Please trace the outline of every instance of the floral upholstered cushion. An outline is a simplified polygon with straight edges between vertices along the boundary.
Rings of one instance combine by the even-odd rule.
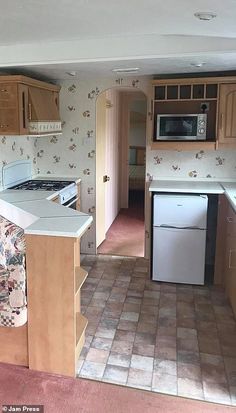
[[[0,295],[0,326],[9,327],[17,327],[26,323],[27,319],[26,285],[25,256],[25,239],[23,230],[19,227],[0,216]]]
[[[9,293],[8,292],[8,273],[4,267],[0,265],[0,302],[5,301],[8,297]]]

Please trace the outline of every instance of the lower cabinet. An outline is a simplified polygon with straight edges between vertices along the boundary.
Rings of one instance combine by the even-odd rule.
[[[227,296],[228,296],[232,306],[235,316],[236,314],[236,235],[227,235],[226,247],[225,262],[225,288]]]
[[[76,377],[77,362],[85,340],[85,331],[88,321],[81,311],[80,296],[81,288],[87,276],[87,272],[80,266],[80,239],[67,237],[32,235],[26,235],[26,256],[28,291],[28,339],[29,369]]]
[[[216,252],[215,269],[215,284],[221,284],[225,287],[225,291],[228,298],[230,302],[235,316],[236,316],[236,214],[231,207],[227,199],[222,194],[219,201],[218,219],[217,230]]]

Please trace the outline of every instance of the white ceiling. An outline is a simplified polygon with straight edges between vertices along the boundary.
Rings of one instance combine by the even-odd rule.
[[[136,34],[178,34],[235,37],[236,33],[235,17],[236,13],[236,0],[200,0],[196,1],[190,0],[105,0],[13,0],[9,1],[0,0],[1,9],[0,20],[1,33],[0,44],[31,43],[35,42],[65,40],[112,36]],[[197,20],[192,14],[199,11],[212,11],[218,14],[217,18],[208,23]]]
[[[59,80],[101,77],[106,76],[122,77],[127,76],[127,74],[117,74],[112,72],[112,69],[116,67],[122,68],[133,67],[137,67],[140,69],[137,74],[132,74],[128,75],[133,77],[143,75],[154,75],[182,73],[196,73],[218,71],[216,72],[236,70],[236,52],[235,54],[225,55],[223,54],[206,57],[205,55],[200,56],[165,58],[160,58],[133,60],[124,61],[120,60],[116,61],[76,63],[67,64],[37,65],[26,68],[22,66],[14,69],[13,73],[23,73],[29,76],[39,75],[40,78],[45,79]],[[203,62],[207,63],[200,68],[192,66],[192,63],[197,63],[199,62]],[[71,71],[76,71],[76,75],[73,77],[68,74]]]
[[[112,74],[111,70],[115,67],[140,67],[140,75],[230,70],[236,70],[236,0],[186,0],[69,0],[0,0],[1,11],[0,18],[0,68],[16,68],[19,73],[27,67],[28,72],[54,79],[64,79],[69,77],[65,72],[74,70],[78,72],[78,76],[107,76]],[[194,12],[217,12],[217,17],[210,22],[200,21],[194,17]],[[200,70],[190,64],[195,62],[207,62]]]

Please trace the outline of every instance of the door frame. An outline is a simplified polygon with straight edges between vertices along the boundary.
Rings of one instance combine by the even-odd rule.
[[[96,116],[95,117],[96,121],[95,136],[96,158],[97,160],[97,101],[100,95],[108,91],[109,90],[114,89],[120,92],[126,92],[131,94],[138,93],[142,94],[145,98],[147,104],[146,107],[146,144],[145,149],[147,154],[148,137],[149,123],[149,119],[148,115],[150,114],[148,107],[148,102],[149,102],[147,94],[143,90],[139,89],[135,89],[131,86],[124,87],[120,86],[116,86],[112,87],[108,87],[107,89],[102,90],[96,98],[95,107],[95,112]],[[145,176],[144,199],[144,257],[147,258],[147,252],[148,250],[147,245],[150,241],[146,239],[145,232],[146,234],[146,227],[149,209],[148,207],[149,189],[149,183],[146,179],[146,173],[147,159],[146,157],[145,166]],[[96,209],[95,216],[95,237],[96,241],[95,243],[96,249],[95,253],[97,256],[97,238],[98,240],[97,231],[97,210],[98,206],[97,197],[98,190],[97,183],[97,162],[95,165],[95,180],[96,184],[95,191]],[[129,185],[128,184],[128,173],[126,173],[127,185],[125,190],[128,196]],[[128,148],[128,133],[127,135],[126,148]],[[129,119],[129,109],[128,114],[127,119]],[[124,145],[121,150],[124,151]],[[120,166],[120,174],[122,168]],[[127,166],[127,172],[128,170],[128,164]],[[121,180],[121,174],[120,176],[120,182]]]

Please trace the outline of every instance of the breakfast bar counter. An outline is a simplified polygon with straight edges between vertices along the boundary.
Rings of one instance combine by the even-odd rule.
[[[38,190],[40,191],[7,189],[0,192],[0,215],[6,219],[24,230],[27,286],[27,323],[17,328],[5,326],[0,327],[0,340],[1,348],[0,361],[27,366],[31,369],[75,377],[77,360],[84,343],[87,320],[81,312],[80,299],[80,290],[87,276],[87,272],[80,266],[80,238],[89,227],[92,222],[92,216],[54,202],[59,193],[52,191]],[[80,182],[78,178],[74,182]]]

